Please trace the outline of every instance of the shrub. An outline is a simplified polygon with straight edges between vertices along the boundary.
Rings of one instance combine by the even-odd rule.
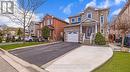
[[[8,36],[6,39],[6,42],[10,42],[11,40],[10,36],[9,38]]]
[[[2,37],[0,37],[0,43],[2,43]]]
[[[15,40],[19,42],[22,41],[20,36],[19,38],[18,36],[18,38],[19,39]]]
[[[16,41],[14,35],[11,40],[13,42],[15,42]]]
[[[50,31],[49,27],[46,26],[42,28],[42,34],[43,38],[48,39],[49,36],[50,38]]]
[[[105,38],[99,31],[96,35],[95,40],[95,44],[98,45],[105,45],[106,43]]]

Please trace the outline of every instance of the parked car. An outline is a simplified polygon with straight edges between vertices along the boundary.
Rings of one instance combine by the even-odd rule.
[[[46,40],[42,37],[37,38],[39,39],[39,42],[45,42]]]
[[[39,38],[36,36],[32,36],[33,41],[35,42],[39,42]]]
[[[32,42],[33,40],[33,39],[30,35],[29,37],[25,37],[24,41],[25,40],[27,42]]]

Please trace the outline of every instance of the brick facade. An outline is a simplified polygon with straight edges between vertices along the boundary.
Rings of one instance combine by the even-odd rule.
[[[40,32],[40,35],[38,36],[42,36],[41,33],[42,35],[41,30],[44,26],[49,26],[47,27],[51,28],[51,34],[49,35],[51,35],[50,39],[54,41],[62,40],[60,39],[63,38],[62,36],[64,32],[64,28],[68,23],[51,15],[46,14],[48,15],[44,16],[44,17],[40,24],[39,25],[40,30],[39,28]],[[50,20],[50,21],[49,22],[49,20]]]
[[[92,7],[87,7],[89,8],[85,8],[87,9],[85,10],[79,14],[75,16],[70,16],[69,19],[69,25],[65,27],[64,32],[67,34],[68,31],[73,32],[71,31],[75,32],[74,31],[78,30],[79,34],[79,39],[81,39],[82,41],[83,36],[81,35],[85,35],[86,38],[90,38],[90,36],[92,33],[97,34],[95,33],[100,32],[106,37],[107,37],[108,33],[108,20],[109,8],[99,9]],[[101,25],[100,21],[101,23],[101,16],[103,17],[103,21],[102,25]],[[88,15],[91,14],[91,18],[88,18]],[[87,34],[90,32],[90,33],[88,36]],[[77,30],[77,25],[78,25],[78,29]],[[66,36],[65,39],[67,39],[66,37],[68,36]],[[104,32],[101,32],[102,30]],[[89,31],[91,30],[92,32]]]

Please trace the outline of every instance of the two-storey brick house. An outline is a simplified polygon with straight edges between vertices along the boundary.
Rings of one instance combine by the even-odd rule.
[[[51,31],[50,32],[50,40],[55,41],[61,40],[63,38],[64,28],[68,23],[62,20],[51,15],[48,14],[44,16],[42,21],[40,22],[39,23],[37,27],[39,28],[37,30],[39,31],[36,32],[38,37],[41,37],[42,35],[42,29],[44,26],[48,26],[49,27]]]
[[[94,35],[98,32],[100,32],[105,36],[107,35],[108,19],[109,9],[107,8],[102,9],[98,9],[93,7],[89,7],[84,10],[84,11],[79,14],[78,15],[69,17],[69,25],[66,26],[64,30],[65,34],[65,41],[70,42],[87,42],[87,44],[90,44],[91,40],[92,40]]]

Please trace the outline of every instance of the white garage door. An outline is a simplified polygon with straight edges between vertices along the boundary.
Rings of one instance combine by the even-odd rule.
[[[68,32],[67,35],[67,42],[79,42],[79,32],[75,31],[76,32]]]

